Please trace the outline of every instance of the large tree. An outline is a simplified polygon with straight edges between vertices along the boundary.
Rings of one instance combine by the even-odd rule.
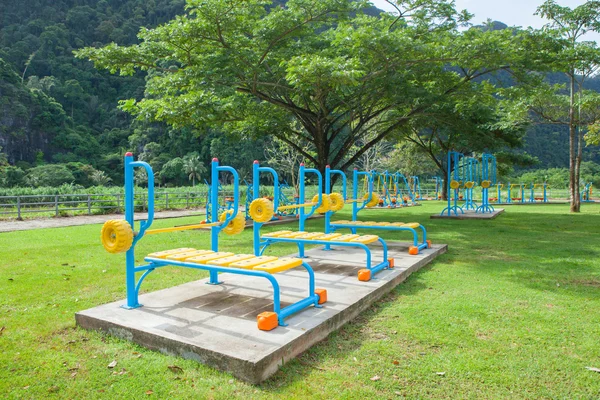
[[[77,56],[94,61],[96,66],[124,75],[133,74],[136,69],[147,70],[149,75],[144,99],[124,101],[121,107],[143,119],[165,121],[173,126],[193,125],[201,127],[218,125],[227,131],[249,135],[273,135],[289,145],[322,170],[328,163],[333,167],[345,169],[355,163],[363,153],[389,135],[409,124],[415,117],[424,115],[436,104],[471,87],[478,79],[527,58],[515,50],[521,41],[510,32],[475,29],[464,32],[458,31],[458,25],[468,20],[469,14],[457,12],[450,0],[401,0],[394,2],[399,12],[395,15],[385,13],[380,16],[354,15],[365,3],[346,0],[290,0],[285,5],[275,6],[264,0],[188,0],[185,14],[158,28],[141,30],[139,45],[124,47],[114,44],[99,49],[89,48],[78,51]],[[301,143],[311,144],[309,152]]]
[[[573,9],[559,5],[553,0],[548,0],[538,8],[537,13],[550,21],[544,28],[545,34],[554,39],[554,44],[548,52],[551,56],[549,67],[554,71],[565,73],[568,79],[568,89],[565,95],[562,87],[551,87],[547,85],[541,85],[539,90],[533,92],[533,111],[549,123],[569,126],[569,186],[571,206],[571,212],[580,212],[580,167],[582,159],[582,148],[583,128],[589,125],[593,126],[599,119],[600,98],[596,92],[583,92],[584,80],[597,72],[600,65],[600,50],[596,43],[582,40],[585,34],[591,31],[600,32],[600,1],[589,1]]]

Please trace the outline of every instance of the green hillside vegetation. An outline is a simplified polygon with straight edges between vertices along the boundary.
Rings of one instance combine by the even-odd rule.
[[[184,12],[184,0],[150,1],[141,0],[59,1],[26,0],[4,4],[0,16],[0,144],[4,157],[0,159],[0,187],[74,184],[86,187],[99,184],[122,184],[122,154],[126,149],[133,150],[137,156],[150,163],[158,173],[158,184],[177,186],[193,184],[179,166],[186,159],[197,157],[206,166],[214,155],[224,159],[247,175],[251,159],[265,159],[265,140],[252,137],[231,137],[214,130],[170,127],[163,124],[134,121],[132,117],[116,108],[119,100],[144,97],[145,73],[129,76],[117,76],[94,68],[90,62],[73,58],[73,51],[86,46],[100,47],[112,41],[124,46],[137,43],[140,27],[155,27]],[[538,159],[535,169],[564,168],[568,164],[567,128],[548,125],[533,125],[528,130],[522,151]],[[600,149],[589,146],[584,153],[584,160],[600,162]],[[600,78],[587,80],[587,89],[600,90]],[[553,83],[565,83],[564,75],[551,73],[547,78]],[[507,29],[506,24],[495,21],[490,29]],[[364,10],[366,14],[377,15],[380,11],[373,7]],[[56,171],[53,182],[48,182],[46,171]],[[495,79],[511,80],[501,72]],[[43,164],[62,164],[53,170]],[[275,1],[276,6],[285,1]]]

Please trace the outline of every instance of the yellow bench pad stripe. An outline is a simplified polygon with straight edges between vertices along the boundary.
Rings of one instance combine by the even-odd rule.
[[[228,266],[238,268],[251,269],[256,266],[267,263],[272,261],[277,260],[277,257],[271,256],[261,256],[257,257],[251,258],[232,263]]]
[[[378,240],[379,238],[378,236],[374,235],[363,235],[349,241],[352,242],[365,244],[369,244],[374,242]]]
[[[343,235],[339,233],[331,233],[319,237],[318,240],[333,240],[338,237]]]
[[[174,254],[192,251],[196,250],[193,248],[179,248],[177,249],[167,250],[163,251],[155,252],[148,255],[148,257],[159,258],[165,258],[169,256]]]
[[[189,258],[197,256],[209,254],[214,252],[210,250],[195,250],[191,251],[188,251],[180,253],[179,253],[165,257],[166,259],[171,260],[180,261],[184,261]]]
[[[267,272],[272,274],[285,271],[292,268],[302,265],[302,260],[297,258],[280,258],[280,259],[263,264],[257,266],[252,269],[254,270]]]
[[[186,262],[191,262],[201,264],[207,264],[208,261],[216,260],[222,258],[229,257],[234,255],[234,253],[228,252],[214,252],[214,253],[197,256],[186,259]]]
[[[332,241],[341,242],[346,242],[350,241],[359,237],[361,235],[353,234],[347,234],[340,236],[333,239]]]
[[[292,233],[292,231],[288,230],[280,230],[282,231],[277,231],[264,234],[261,236],[268,237],[277,237],[280,235]]]
[[[406,223],[408,224],[404,224],[403,226],[412,228],[414,229],[419,227],[421,225],[418,223]]]
[[[209,262],[210,265],[221,266],[229,266],[234,263],[244,260],[253,258],[256,257],[252,254],[238,254],[231,256],[217,259]]]
[[[316,239],[324,235],[324,233],[322,232],[312,232],[310,233],[306,233],[302,235],[296,237],[296,238],[301,239]]]
[[[306,234],[309,232],[303,231],[299,231],[295,232],[291,232],[286,234],[282,234],[277,236],[279,238],[295,238]]]

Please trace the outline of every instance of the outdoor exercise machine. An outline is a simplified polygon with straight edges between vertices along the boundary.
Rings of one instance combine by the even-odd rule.
[[[464,214],[463,208],[458,204],[459,200],[459,192],[464,178],[463,175],[464,168],[462,168],[462,164],[464,156],[463,154],[455,151],[449,151],[447,157],[447,207],[442,210],[441,215],[445,215],[449,216],[454,215]]]
[[[418,201],[419,200],[423,200],[421,193],[421,191],[420,180],[418,176],[412,176],[411,178],[412,188],[411,192],[412,191],[414,199]]]
[[[593,184],[594,183],[590,182],[586,184],[585,183],[584,188],[581,192],[581,202],[587,202],[585,203],[591,202],[595,202],[591,198],[593,194]]]
[[[495,211],[489,200],[489,188],[497,183],[496,180],[496,158],[491,154],[485,152],[482,156],[481,164],[481,179],[480,184],[482,188],[482,201],[480,206],[476,210],[477,213],[492,213]]]
[[[297,245],[299,258],[305,257],[305,245],[322,245],[328,248],[334,246],[359,248],[365,251],[366,257],[366,268],[358,271],[358,280],[363,281],[368,281],[379,271],[393,267],[393,259],[388,259],[388,251],[386,242],[377,235],[364,235],[317,232],[309,232],[305,231],[307,219],[315,213],[326,213],[332,207],[343,207],[344,201],[341,195],[331,197],[323,192],[323,176],[317,169],[308,168],[302,163],[299,169],[299,203],[294,205],[281,206],[266,199],[257,199],[252,202],[250,211],[254,224],[254,251],[256,256],[262,256],[268,247],[276,243],[292,243]],[[282,230],[261,235],[260,230],[264,222],[268,221],[274,213],[289,208],[298,208],[299,231]],[[309,203],[305,201],[305,182],[307,174],[316,175],[318,182],[318,192]],[[260,167],[259,161],[255,161],[253,167],[253,181],[255,193],[259,190],[259,179],[260,172],[268,172],[275,175],[275,170]],[[378,241],[382,244],[384,261],[376,264],[373,261],[372,253],[368,245]],[[370,202],[379,201],[374,195],[366,199]],[[372,186],[372,179],[368,182]]]
[[[458,165],[460,170],[460,175],[462,179],[464,191],[464,198],[465,202],[462,207],[465,210],[477,210],[477,205],[474,201],[474,187],[478,184],[479,180],[478,160],[473,157],[462,157],[462,163]]]
[[[397,171],[393,176],[393,181],[396,188],[397,193],[397,197],[400,201],[403,206],[407,206],[410,199],[410,205],[416,205],[415,196],[411,189],[411,185],[405,175]],[[402,185],[404,188],[404,194],[401,188]]]
[[[214,285],[220,284],[219,273],[227,273],[265,278],[269,281],[273,289],[273,311],[260,313],[257,318],[258,328],[262,330],[271,330],[280,325],[285,326],[284,318],[311,306],[320,307],[326,300],[326,290],[316,289],[313,269],[304,261],[298,258],[258,257],[253,254],[237,254],[219,251],[219,233],[238,234],[243,231],[245,224],[244,215],[239,212],[239,178],[236,170],[228,166],[220,166],[216,157],[211,164],[211,203],[217,205],[219,200],[218,182],[220,173],[227,173],[233,176],[234,195],[232,208],[220,214],[217,207],[210,208],[212,223],[153,229],[149,229],[153,222],[154,214],[154,174],[149,164],[141,161],[134,161],[132,153],[125,153],[125,220],[111,220],[106,222],[102,228],[101,235],[102,242],[106,250],[111,253],[126,253],[126,276],[127,302],[123,307],[129,309],[141,307],[138,298],[141,285],[146,277],[155,270],[162,267],[173,266],[209,271],[209,284]],[[135,266],[135,246],[144,236],[148,235],[202,228],[210,227],[211,250],[199,250],[192,248],[183,248],[154,252],[144,258],[146,265]],[[308,272],[308,296],[292,304],[282,308],[280,300],[280,286],[274,274],[301,266]],[[134,168],[144,168],[148,175],[148,220],[141,221],[138,230],[134,232]],[[136,281],[136,272],[142,274]]]
[[[548,203],[547,192],[547,186],[546,182],[545,182],[541,184],[536,184],[532,182],[531,184],[530,182],[530,191],[529,202],[533,202],[532,203],[540,201],[544,203]],[[542,190],[541,195],[536,195],[535,191],[537,190],[535,189],[540,189]]]
[[[525,186],[527,186],[523,183],[516,184],[512,184],[509,182],[507,186],[507,198],[506,203],[510,203],[509,204],[514,202],[525,203]],[[518,188],[519,194],[520,192],[520,197],[512,197],[514,192],[513,188]]]
[[[356,169],[353,172],[353,178],[352,199],[347,199],[347,183],[346,176],[342,171],[329,169],[331,168],[326,165],[325,176],[325,186],[326,194],[329,195],[332,204],[329,211],[325,213],[325,233],[332,233],[340,229],[349,229],[353,235],[357,235],[357,230],[374,229],[386,231],[409,231],[412,235],[413,241],[413,245],[409,247],[409,254],[414,255],[419,254],[420,250],[432,247],[430,242],[427,238],[426,228],[419,223],[387,222],[365,221],[367,222],[358,221],[358,213],[372,202],[373,196],[372,173],[366,172],[361,172]],[[352,204],[352,221],[345,220],[331,221],[331,218],[335,212],[341,210],[346,203]],[[332,176],[338,174],[342,180],[342,194],[336,193],[330,193],[330,185]],[[362,175],[371,183],[368,187],[368,191],[361,199],[358,192],[358,183]],[[420,228],[422,232],[422,242],[419,242],[416,228]]]

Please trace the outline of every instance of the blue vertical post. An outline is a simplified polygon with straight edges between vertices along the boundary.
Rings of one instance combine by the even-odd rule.
[[[211,184],[210,197],[212,206],[211,209],[211,222],[217,222],[219,218],[218,214],[219,210],[218,203],[219,189],[218,191],[219,183],[219,169],[218,171],[219,162],[217,158],[213,158],[211,164]],[[211,250],[217,252],[218,250],[218,237],[220,229],[218,226],[211,226]],[[218,277],[218,272],[214,271],[210,271],[210,277],[208,283],[214,285],[219,284]]]
[[[260,186],[259,181],[260,177],[259,168],[259,163],[257,159],[253,163],[253,181],[252,181],[254,197],[257,199],[260,198],[260,192],[259,194]],[[263,224],[253,221],[253,237],[254,253],[257,257],[260,253],[260,228]],[[274,213],[278,212],[275,208]]]
[[[125,154],[124,165],[125,191],[125,219],[134,230],[134,173],[132,164],[133,160],[133,155],[130,151]],[[137,293],[135,289],[136,285],[135,278],[135,261],[134,246],[132,246],[126,253],[126,274],[127,308],[135,308],[139,306]]]
[[[299,204],[305,204],[305,164],[301,162],[299,169],[299,188],[298,192],[299,198]],[[305,211],[304,206],[300,206],[298,210],[299,220],[299,231],[303,231],[305,226],[304,220],[305,216]],[[304,257],[304,246],[302,243],[298,243],[299,257]]]

